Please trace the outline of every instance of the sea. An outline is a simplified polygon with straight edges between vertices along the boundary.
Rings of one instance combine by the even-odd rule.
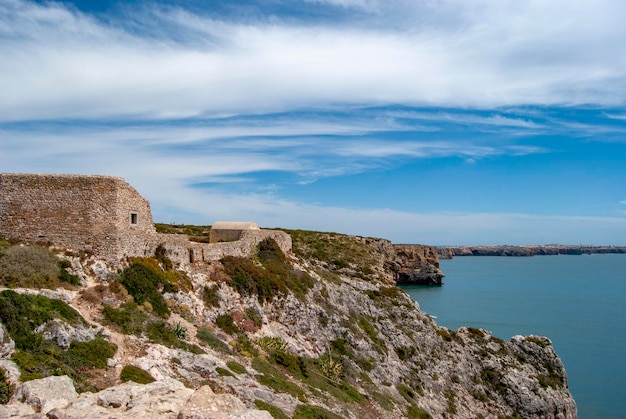
[[[567,371],[569,388],[576,402],[580,419],[610,419],[626,417],[626,254],[594,254],[594,255],[513,257],[466,256],[440,261],[440,267],[446,276],[442,286],[402,286],[439,325],[455,330],[462,326],[478,327],[491,331],[494,336],[507,340],[516,335],[541,335],[550,338]]]

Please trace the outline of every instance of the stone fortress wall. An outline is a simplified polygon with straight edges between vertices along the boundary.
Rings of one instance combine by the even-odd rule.
[[[167,256],[181,264],[218,260],[225,256],[250,256],[258,243],[268,237],[274,238],[284,252],[291,251],[291,238],[284,232],[263,229],[242,231],[238,241],[215,243],[192,243],[187,236],[180,235],[160,234],[155,230],[149,202],[120,177],[93,175],[27,174],[4,173],[0,175],[0,237],[32,243],[44,243],[73,250],[84,250],[117,266],[124,258],[136,256],[152,256],[159,245],[165,246]]]

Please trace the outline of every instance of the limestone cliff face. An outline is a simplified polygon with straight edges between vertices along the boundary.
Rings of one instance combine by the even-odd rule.
[[[389,241],[324,233],[292,231],[293,253],[266,258],[262,248],[250,263],[235,258],[237,269],[228,270],[227,261],[184,265],[187,286],[163,294],[173,314],[166,320],[170,327],[183,327],[187,333],[179,339],[186,345],[196,345],[205,353],[189,352],[188,346],[156,344],[147,334],[125,335],[102,320],[101,306],[87,298],[91,290],[103,293],[108,306],[121,307],[124,301],[108,291],[116,272],[106,275],[99,260],[72,259],[76,274],[84,278],[84,290],[72,293],[68,301],[119,347],[101,376],[113,376],[108,389],[76,396],[69,388],[68,396],[54,405],[49,417],[113,416],[118,417],[267,417],[268,408],[288,417],[307,411],[325,412],[315,417],[373,418],[487,418],[506,417],[576,419],[576,405],[569,391],[565,369],[548,338],[515,336],[509,342],[494,337],[484,329],[464,328],[454,331],[440,327],[403,291],[393,284],[398,272],[407,267],[438,266],[434,247],[392,246]],[[0,406],[0,416],[46,414],[40,405],[23,396],[15,396],[7,406]],[[124,365],[134,365],[150,373],[157,381],[145,386],[121,384],[117,378]],[[272,289],[267,282],[278,267],[285,273]],[[5,358],[5,370],[15,370]],[[25,395],[18,382],[16,395]]]
[[[422,245],[395,245],[396,260],[389,264],[389,268],[394,274],[395,280],[397,284],[434,285],[441,285],[444,274],[439,268],[439,261],[437,247]]]

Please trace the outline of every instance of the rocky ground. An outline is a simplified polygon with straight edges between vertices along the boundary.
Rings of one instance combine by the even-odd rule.
[[[86,255],[61,255],[73,265],[69,271],[81,279],[80,286],[70,289],[32,291],[13,289],[22,293],[37,293],[69,303],[86,321],[47,320],[32,331],[60,348],[60,352],[76,350],[73,344],[102,338],[116,347],[104,365],[79,367],[76,379],[63,375],[40,378],[28,371],[33,380],[23,382],[25,361],[6,326],[0,327],[0,365],[11,387],[9,403],[0,406],[0,417],[52,417],[56,418],[107,417],[250,418],[280,417],[413,418],[474,418],[479,417],[576,418],[576,405],[568,390],[566,373],[548,338],[517,336],[506,342],[481,329],[463,328],[455,332],[438,326],[408,295],[394,285],[399,267],[404,266],[390,242],[331,234],[293,231],[294,252],[286,255],[261,245],[258,256],[244,261],[240,258],[170,268],[163,256],[143,265],[158,266],[165,279],[156,286],[167,307],[167,314],[156,315],[157,303],[133,304],[135,285],[119,285],[130,277],[129,271],[118,272]],[[146,384],[121,381],[129,365],[147,374]],[[415,261],[416,255],[403,256]],[[128,261],[126,270],[136,262]]]

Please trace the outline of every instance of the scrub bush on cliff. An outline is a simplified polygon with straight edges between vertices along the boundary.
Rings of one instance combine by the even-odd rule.
[[[138,259],[129,267],[124,270],[121,275],[121,282],[137,304],[141,305],[145,302],[149,302],[154,312],[161,316],[165,317],[169,316],[170,311],[166,304],[161,292],[167,292],[174,291],[174,287],[157,267],[153,266],[147,261]]]
[[[254,259],[228,256],[221,260],[226,272],[232,280],[227,282],[242,295],[256,295],[260,303],[270,301],[277,295],[284,295],[290,290],[301,298],[314,284],[314,280],[306,273],[293,269],[287,261],[284,254],[274,239],[269,238],[260,243]]]

